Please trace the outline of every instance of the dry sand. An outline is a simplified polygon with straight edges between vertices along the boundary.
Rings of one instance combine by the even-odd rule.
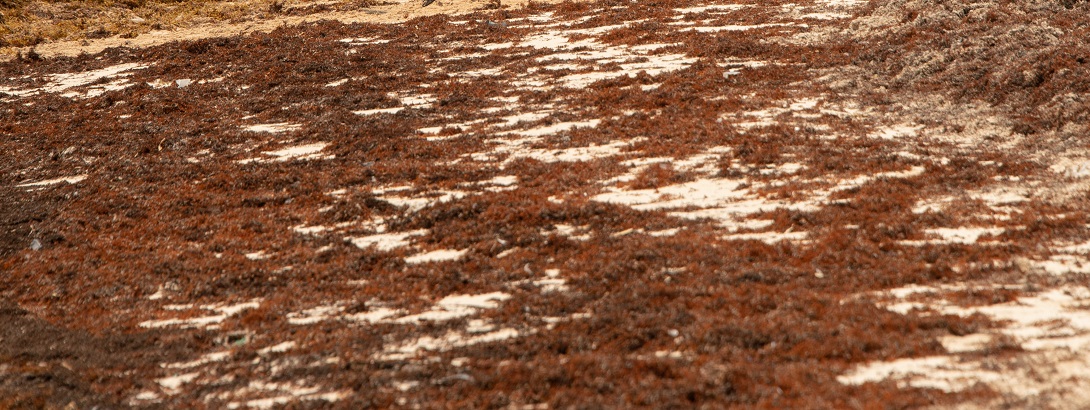
[[[337,21],[345,23],[399,23],[418,17],[444,14],[452,16],[466,14],[486,8],[490,3],[486,0],[439,0],[423,8],[418,0],[413,0],[397,4],[377,6],[348,12],[341,11],[321,12],[300,16],[286,16],[272,19],[256,20],[239,23],[223,22],[208,23],[175,30],[158,30],[142,34],[132,38],[123,38],[119,36],[97,39],[61,41],[41,44],[33,47],[11,48],[0,48],[0,61],[9,61],[19,53],[25,54],[32,50],[43,57],[74,56],[84,53],[94,54],[113,47],[144,48],[176,41],[186,41],[248,34],[258,32],[269,32],[279,27],[296,25],[324,20]],[[505,3],[504,7],[520,8],[527,6],[527,1]],[[536,3],[560,3],[556,0],[544,0]]]

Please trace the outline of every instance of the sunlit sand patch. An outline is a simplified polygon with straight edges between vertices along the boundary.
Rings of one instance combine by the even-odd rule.
[[[403,314],[404,311],[397,309],[393,309],[382,307],[377,307],[366,312],[361,312],[350,314],[340,316],[340,319],[351,322],[362,323],[379,323],[387,321],[387,319]]]
[[[392,93],[388,93],[388,96],[399,100],[402,105],[395,107],[360,110],[352,111],[353,114],[361,116],[371,116],[381,114],[396,114],[408,108],[419,109],[430,108],[435,101],[437,101],[436,97],[430,94],[414,94],[408,93],[404,94]]]
[[[733,234],[722,237],[725,240],[755,240],[771,244],[787,241],[788,242],[800,242],[808,239],[809,233],[804,231],[796,232],[771,232],[743,233]]]
[[[362,46],[369,45],[384,44],[389,42],[392,40],[385,39],[381,39],[374,37],[362,37],[358,38],[348,38],[337,40],[338,42],[346,44],[350,46]]]
[[[485,119],[473,121],[473,123],[453,124],[442,126],[420,128],[416,132],[423,134],[425,139],[430,142],[436,142],[452,140],[463,137],[464,134],[461,133],[445,135],[436,135],[446,128],[451,128],[463,131],[467,130],[472,127],[473,124],[484,122]]]
[[[1059,254],[1051,255],[1047,260],[1036,260],[1028,261],[1028,264],[1036,271],[1056,276],[1060,276],[1072,274],[1085,275],[1090,274],[1090,260],[1084,255]]]
[[[1001,234],[1007,230],[1005,228],[991,227],[962,227],[958,228],[938,228],[926,229],[925,233],[930,236],[937,236],[937,239],[914,240],[901,241],[897,242],[901,244],[919,246],[923,245],[948,244],[979,244],[978,240],[982,236],[996,236]]]
[[[960,391],[980,383],[996,382],[1002,379],[1004,375],[992,370],[985,370],[980,362],[960,362],[955,358],[947,356],[933,356],[921,358],[900,359],[888,362],[877,362],[858,368],[847,374],[838,376],[837,380],[842,384],[855,385],[886,380],[897,380],[900,387],[932,388],[948,392]]]
[[[560,70],[577,70],[580,68],[580,64],[569,63],[561,63],[557,64],[553,64],[542,67],[538,69],[559,71]]]
[[[514,43],[510,42],[506,42],[502,43],[488,43],[480,45],[478,47],[485,50],[490,51],[506,49],[514,47]]]
[[[204,149],[197,152],[191,157],[187,157],[186,161],[190,163],[198,163],[215,156],[208,149]]]
[[[523,17],[507,19],[506,21],[510,23],[519,23],[523,22],[538,23],[545,23],[553,21],[555,19],[555,15],[553,11],[549,11],[538,14]]]
[[[99,85],[88,86],[84,92],[71,91],[61,94],[62,97],[73,98],[79,98],[84,99],[96,97],[104,94],[110,91],[117,91],[125,89],[134,85],[127,78],[122,78],[105,84]]]
[[[1065,245],[1056,248],[1057,251],[1069,253],[1076,253],[1085,255],[1090,254],[1090,240],[1085,242],[1077,243]],[[1090,228],[1090,226],[1086,227]]]
[[[710,23],[714,20],[708,19],[703,20],[695,21],[688,20],[682,21],[676,21],[665,24],[672,26],[678,27],[683,26],[694,26],[698,24],[705,24]],[[680,20],[684,18],[684,16],[675,16],[674,20]]]
[[[258,124],[243,127],[243,131],[270,133],[281,133],[294,131],[303,127],[299,124],[293,123],[282,122],[280,123]]]
[[[305,381],[282,382],[274,382],[257,379],[252,380],[243,387],[232,391],[228,391],[210,395],[207,399],[213,399],[229,401],[228,408],[267,408],[278,405],[301,401],[322,400],[329,402],[341,400],[350,393],[343,391],[326,391],[318,386],[308,385]],[[184,385],[195,383],[205,385],[215,382],[207,379],[211,374],[212,368],[202,371],[190,372],[162,378],[156,379],[165,394],[173,396],[180,393]],[[160,397],[152,392],[144,392],[134,398],[134,401],[159,402]],[[287,342],[276,346],[282,352],[287,350],[294,346],[294,342]],[[209,364],[213,361],[206,361],[196,365],[192,366],[174,367],[179,368],[188,368]]]
[[[502,121],[491,125],[494,127],[508,127],[517,125],[522,122],[534,122],[548,117],[556,111],[551,109],[545,109],[547,110],[531,111],[524,112],[499,118]]]
[[[560,269],[546,269],[544,272],[544,277],[539,279],[529,279],[512,282],[511,285],[516,286],[527,284],[531,284],[539,288],[542,293],[564,292],[568,290],[567,281],[560,277]]]
[[[591,237],[588,225],[576,226],[565,224],[556,224],[550,229],[545,229],[542,231],[542,235],[547,235],[554,232],[558,235],[577,241],[586,241],[592,238]]]
[[[746,220],[749,215],[780,209],[803,211],[814,211],[821,208],[832,193],[849,189],[883,178],[909,178],[920,175],[926,170],[922,167],[913,167],[907,170],[884,172],[871,175],[862,175],[847,179],[825,178],[824,183],[834,183],[833,187],[811,190],[808,197],[787,201],[770,199],[760,196],[755,190],[762,188],[761,184],[753,184],[748,179],[702,178],[687,182],[647,189],[628,190],[612,186],[605,186],[606,191],[591,198],[595,201],[625,205],[641,211],[672,210],[668,215],[685,219],[713,219],[723,227],[731,230],[748,229]],[[802,164],[788,163],[759,172],[766,175],[792,174],[803,168]],[[710,156],[696,163],[709,163],[714,157]],[[621,176],[622,181],[632,177]],[[802,235],[798,233],[788,237]],[[776,186],[775,180],[771,185]]]
[[[181,319],[177,318],[158,320],[150,320],[139,323],[139,327],[150,328],[175,327],[188,328],[199,327],[209,329],[215,329],[219,327],[218,324],[230,317],[236,315],[244,310],[258,308],[262,300],[260,299],[253,299],[249,301],[232,305],[217,304],[194,307],[191,305],[166,305],[163,309],[170,310],[191,310],[196,309],[213,311],[218,313],[214,315],[202,316]]]
[[[295,325],[308,325],[330,320],[339,320],[360,323],[369,323],[416,324],[422,321],[440,322],[452,320],[474,315],[485,309],[493,309],[498,307],[500,302],[510,299],[511,295],[501,292],[492,292],[478,295],[456,294],[445,297],[427,310],[415,314],[405,315],[403,310],[390,308],[382,306],[372,306],[368,311],[349,314],[345,313],[346,303],[342,302],[318,306],[298,312],[291,313],[287,315],[289,323]]]
[[[543,293],[562,292],[569,290],[565,279],[557,278],[547,278],[545,279],[534,280],[532,283],[536,286],[541,287]]]
[[[405,109],[407,107],[399,106],[400,107],[385,108],[364,110],[352,111],[352,113],[361,116],[368,116],[380,114],[394,114],[399,112]]]
[[[350,79],[347,78],[335,81],[325,84],[324,87],[337,87],[341,85],[346,84]]]
[[[671,351],[661,350],[659,351],[655,351],[652,356],[657,359],[682,359],[686,357],[686,353],[679,351]]]
[[[297,312],[290,313],[286,316],[289,324],[296,325],[307,325],[316,323],[339,316],[346,308],[343,304],[338,303],[333,305],[323,305]]]
[[[1004,186],[1000,185],[989,188],[983,190],[966,192],[970,198],[980,200],[993,207],[999,207],[1005,205],[1017,204],[1029,201],[1032,191],[1025,187],[1013,186]]]
[[[639,73],[644,72],[653,77],[667,72],[677,71],[688,67],[700,59],[692,58],[679,54],[667,54],[646,57],[650,60],[645,62],[624,63],[620,64],[620,71],[600,71],[567,75],[556,80],[557,85],[569,88],[582,88],[599,81],[626,76],[632,77]]]
[[[503,176],[498,176],[488,180],[464,183],[460,185],[477,187],[486,191],[493,192],[502,192],[517,189],[518,177],[513,175],[507,175]]]
[[[682,219],[692,220],[707,219],[713,220],[721,227],[729,231],[736,231],[742,229],[749,229],[751,222],[747,218],[752,214],[772,211],[777,209],[792,210],[804,212],[812,212],[821,208],[815,201],[800,201],[796,202],[772,201],[761,199],[746,199],[737,201],[722,203],[712,207],[688,211],[674,211],[666,213],[670,216]]]
[[[730,147],[718,146],[714,146],[705,150],[704,153],[696,154],[686,158],[673,160],[669,162],[676,170],[701,174],[711,176],[719,171],[718,166],[718,162],[733,151]]]
[[[298,312],[290,313],[287,315],[288,323],[294,325],[306,325],[313,324],[328,320],[341,320],[360,323],[381,323],[392,317],[400,315],[403,311],[395,309],[391,309],[383,307],[377,307],[364,312],[349,314],[343,313],[346,308],[345,303],[334,303],[336,304],[318,306]]]
[[[515,134],[528,137],[537,137],[550,135],[578,128],[596,128],[602,121],[598,119],[584,121],[560,122],[549,125],[529,129],[510,131],[499,134]]]
[[[160,89],[169,87],[175,84],[171,81],[160,79],[156,79],[145,83],[154,89]]]
[[[467,54],[454,54],[447,57],[442,57],[437,60],[444,61],[449,61],[466,60],[484,57],[490,55],[486,53],[469,53]],[[443,50],[448,52],[451,50]]]
[[[465,333],[455,331],[451,331],[440,337],[425,336],[398,344],[385,346],[383,351],[374,356],[375,360],[390,361],[398,361],[414,357],[423,352],[440,352],[462,347],[485,343],[501,341],[522,336],[516,329],[504,328],[487,333],[471,336]]]
[[[756,169],[756,172],[762,175],[770,175],[785,176],[797,173],[807,167],[804,164],[790,162],[792,163],[773,164],[769,164]],[[776,187],[776,181],[771,184]],[[748,167],[747,167],[749,169],[753,169]]]
[[[467,253],[467,249],[460,250],[440,249],[409,256],[404,259],[407,264],[417,264],[448,261],[454,261],[462,258]]]
[[[546,323],[546,329],[550,330],[554,329],[556,324],[567,321],[583,319],[589,318],[592,316],[588,313],[574,313],[576,314],[569,315],[565,317],[543,317],[540,319]]]
[[[393,320],[394,323],[413,324],[423,321],[446,321],[473,315],[484,309],[494,309],[498,307],[500,302],[510,299],[510,295],[503,292],[492,292],[487,294],[469,295],[456,294],[445,297],[438,302],[430,309],[424,312],[399,318]]]
[[[964,198],[969,200],[980,201],[990,208],[993,213],[989,215],[978,215],[991,217],[1000,220],[1010,219],[1010,215],[1022,212],[1015,206],[1028,202],[1032,194],[1032,190],[1024,186],[998,184],[978,190],[964,192]],[[930,212],[942,212],[953,203],[961,198],[953,196],[944,196],[923,199],[914,206],[912,212],[918,214]]]
[[[384,233],[388,231],[387,218],[380,216],[376,216],[359,223],[359,228],[376,233]],[[348,228],[353,226],[354,222],[344,222],[335,225],[336,228]]]
[[[305,235],[316,235],[331,230],[331,228],[326,226],[322,226],[318,225],[316,226],[296,225],[291,228],[294,232]]]
[[[199,372],[192,372],[156,379],[156,382],[163,388],[166,393],[171,395],[179,393],[181,386],[191,382],[201,375]]]
[[[297,343],[294,341],[281,342],[281,343],[258,350],[257,353],[260,355],[268,355],[274,353],[283,353],[287,352],[296,347]]]
[[[411,390],[420,386],[420,382],[416,381],[395,381],[392,386],[399,391],[404,392]]]
[[[870,175],[861,175],[853,178],[836,180],[836,186],[831,189],[832,192],[847,190],[860,187],[867,183],[881,179],[907,179],[922,175],[927,169],[922,166],[913,166],[908,169],[901,171],[892,171],[877,173]]]
[[[1082,158],[1058,158],[1049,168],[1049,170],[1055,173],[1066,177],[1080,179],[1090,177],[1090,160]]]
[[[161,402],[161,397],[157,393],[150,391],[141,391],[141,392],[132,397],[128,402],[129,405],[134,406],[145,406],[149,404]]]
[[[53,74],[46,76],[46,84],[38,87],[22,89],[0,86],[0,95],[6,94],[19,98],[31,96],[43,93],[57,93],[78,87],[88,86],[94,83],[113,78],[131,76],[131,71],[146,69],[151,65],[136,63],[127,63],[90,71],[74,73]],[[83,93],[71,92],[63,95],[70,98],[75,97],[89,98],[99,95],[107,91],[123,89],[135,85],[126,79],[121,79],[103,85],[92,86]]]
[[[483,77],[492,77],[501,75],[505,70],[502,68],[488,68],[484,69],[464,71],[452,73],[452,75],[456,77],[467,78],[471,79]]]
[[[665,54],[661,55],[646,55],[648,61],[625,63],[619,63],[620,70],[608,71],[596,71],[571,74],[554,79],[544,76],[536,75],[538,71],[532,71],[522,75],[522,79],[516,81],[515,85],[523,87],[540,87],[548,85],[571,88],[582,88],[599,81],[613,79],[625,76],[631,77],[641,72],[654,76],[669,72],[676,71],[689,67],[699,59],[680,54]],[[556,56],[575,59],[589,60],[596,56]],[[608,59],[598,60],[599,63],[610,62]],[[619,60],[625,60],[628,58],[614,57]]]
[[[646,231],[646,234],[653,237],[667,237],[676,235],[682,229],[678,228],[672,228],[668,229],[651,231]]]
[[[73,184],[83,181],[87,178],[87,174],[74,175],[76,176],[63,177],[40,181],[20,184],[16,185],[16,187],[27,188],[43,187],[62,183]]]
[[[320,153],[329,144],[322,142],[289,147],[278,150],[261,152],[266,158],[252,158],[236,161],[241,164],[269,162],[282,162],[292,160],[306,160],[331,159],[335,157],[334,155],[324,155]]]
[[[417,236],[422,236],[427,234],[428,230],[422,229],[407,232],[393,233],[383,233],[374,235],[359,237],[351,237],[345,238],[345,240],[362,249],[366,249],[373,247],[379,251],[386,252],[412,244],[409,238]]]
[[[377,196],[376,198],[391,204],[397,207],[405,207],[411,212],[415,212],[423,209],[435,204],[444,203],[464,198],[469,194],[467,192],[454,190],[436,190],[426,192],[412,196],[388,195]]]
[[[724,73],[724,77],[728,77],[741,74],[743,70],[761,68],[770,64],[766,61],[760,60],[751,60],[729,59],[723,62],[717,64],[727,69]]]
[[[897,125],[881,127],[874,132],[870,134],[870,137],[880,139],[891,140],[909,138],[915,137],[924,127],[919,125],[900,124]]]
[[[148,296],[147,299],[152,300],[159,300],[164,298],[168,296],[168,292],[172,292],[177,290],[177,285],[173,284],[163,285],[158,286],[157,291],[151,295]]]
[[[979,351],[987,348],[992,343],[996,341],[996,335],[975,333],[963,336],[951,335],[940,337],[939,340],[947,352],[954,354]]]
[[[252,362],[253,369],[270,378],[282,378],[294,369],[305,368],[309,368],[336,365],[342,362],[341,358],[337,356],[314,357],[309,355],[302,356],[298,355],[282,354],[274,356],[266,355],[261,355]],[[240,393],[248,393],[245,386],[240,389],[210,395],[211,397],[240,399]],[[255,377],[251,380],[263,381]],[[246,394],[246,396],[254,397],[254,395]]]
[[[165,368],[180,369],[192,368],[201,366],[215,362],[222,362],[231,356],[231,351],[220,351],[216,352],[213,352],[203,355],[198,359],[193,361],[180,363],[176,363],[161,365]]]
[[[431,107],[431,105],[438,100],[434,95],[428,94],[410,94],[412,93],[402,94],[390,93],[388,96],[399,99],[399,100],[403,106],[415,108],[426,108]]]
[[[336,402],[351,394],[347,391],[322,392],[322,387],[310,385],[303,381],[287,382],[269,382],[257,380],[249,382],[246,387],[227,393],[218,395],[220,400],[227,400],[242,397],[262,396],[272,394],[276,394],[271,397],[254,398],[246,400],[232,401],[227,404],[227,409],[249,408],[266,409],[281,405],[302,401],[324,401],[329,403]]]
[[[272,256],[264,251],[258,251],[244,254],[244,257],[250,260],[262,260],[267,259]]]
[[[704,178],[689,182],[649,189],[631,190],[623,190],[609,187],[610,192],[599,194],[591,198],[595,201],[625,205],[637,210],[647,211],[686,208],[701,208],[696,210],[678,211],[670,212],[669,215],[686,219],[700,219],[709,218],[715,220],[722,226],[735,230],[746,227],[744,220],[748,215],[777,209],[816,210],[818,205],[812,200],[792,202],[769,200],[756,196],[747,187],[748,181],[738,179],[712,179]]]
[[[560,162],[583,162],[592,161],[601,158],[613,157],[621,154],[625,148],[631,146],[631,142],[620,141],[602,145],[592,145],[584,147],[577,147],[561,149],[550,149],[546,148],[518,150],[510,153],[507,157],[505,162],[509,162],[517,159],[528,158],[547,163]]]
[[[979,306],[957,306],[946,299],[947,293],[970,289],[965,286],[946,285],[938,287],[914,286],[886,291],[893,299],[879,305],[897,313],[942,314],[964,316],[982,314],[1002,324],[995,332],[943,337],[939,340],[951,355],[901,359],[868,363],[838,377],[838,382],[854,385],[892,380],[903,386],[934,388],[949,392],[961,391],[981,383],[1003,394],[1026,399],[1050,391],[1063,391],[1090,382],[1090,354],[1086,353],[1090,340],[1090,288],[1069,286],[1032,293],[1010,302]],[[968,355],[989,348],[998,335],[1003,335],[1026,352],[999,358],[990,356]],[[1005,287],[1026,290],[1022,285],[992,285],[997,288]],[[913,301],[902,301],[911,296]]]
[[[275,161],[285,161],[291,159],[304,159],[327,158],[332,158],[332,156],[320,156],[316,154],[322,151],[329,144],[322,142],[304,145],[295,146],[273,151],[262,152],[263,154],[275,157]]]
[[[751,194],[745,187],[749,184],[744,180],[724,179],[699,179],[689,182],[649,189],[629,190],[610,189],[611,191],[594,196],[592,200],[602,202],[626,205],[638,210],[657,210],[690,207],[700,207],[705,208],[743,200]]]
[[[489,321],[482,319],[472,319],[468,320],[465,329],[467,333],[485,333],[490,332],[496,329],[495,325]]]
[[[631,46],[608,45],[591,38],[572,39],[578,36],[594,36],[637,23],[633,21],[615,25],[581,29],[557,30],[527,36],[517,43],[507,43],[487,44],[480,47],[486,50],[495,50],[516,47],[527,47],[552,50],[556,53],[536,58],[538,62],[563,61],[567,63],[541,67],[531,67],[511,84],[517,88],[540,88],[550,86],[581,88],[598,81],[626,76],[633,76],[642,71],[652,76],[687,68],[698,60],[681,54],[652,54],[657,50],[673,44],[654,44]],[[572,74],[555,79],[547,73],[560,69],[579,70],[584,68],[595,70],[590,72]],[[499,74],[498,69],[494,68],[484,72],[470,72],[455,74],[470,77]],[[616,63],[620,65],[620,70],[598,70],[599,64]]]

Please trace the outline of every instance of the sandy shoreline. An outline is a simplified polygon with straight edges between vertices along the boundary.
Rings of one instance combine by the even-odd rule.
[[[327,20],[345,23],[375,23],[382,24],[403,22],[415,18],[443,14],[454,16],[484,11],[488,4],[488,0],[455,0],[437,1],[425,7],[421,7],[418,1],[412,0],[400,4],[379,6],[352,11],[337,11],[321,12],[300,16],[287,16],[271,19],[256,20],[239,23],[219,22],[202,24],[175,30],[156,30],[130,38],[114,36],[108,38],[61,41],[45,43],[32,47],[12,47],[0,48],[0,61],[10,61],[20,53],[24,55],[32,50],[40,56],[45,58],[99,53],[106,49],[116,47],[145,48],[176,41],[188,41],[272,31],[279,27],[290,26]],[[517,8],[527,7],[527,1],[505,3],[504,7]],[[560,3],[555,0],[547,0],[539,3]]]

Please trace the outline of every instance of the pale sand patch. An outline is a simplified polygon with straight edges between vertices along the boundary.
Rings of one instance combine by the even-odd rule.
[[[271,19],[234,23],[222,22],[203,24],[176,30],[157,30],[126,39],[118,36],[100,39],[65,41],[39,44],[33,48],[41,57],[76,56],[82,53],[95,54],[112,47],[146,48],[176,41],[186,41],[270,32],[282,26],[293,26],[325,20],[339,21],[346,24],[357,23],[373,23],[384,24],[404,22],[414,18],[442,14],[454,16],[468,14],[481,9],[488,4],[488,0],[446,0],[435,2],[426,7],[421,7],[419,0],[409,0],[403,3],[379,6],[351,11],[320,12],[303,16],[287,16]],[[0,61],[11,61],[18,52],[26,54],[32,47],[18,48],[0,48]],[[503,6],[512,9],[519,9],[528,6],[528,0],[519,0],[514,2],[503,2]],[[560,3],[560,0],[540,0],[535,3]]]

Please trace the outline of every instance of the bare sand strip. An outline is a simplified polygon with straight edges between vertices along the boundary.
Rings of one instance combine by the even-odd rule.
[[[203,24],[176,30],[158,30],[142,34],[132,38],[124,38],[117,36],[99,39],[62,41],[42,44],[32,47],[12,48],[0,49],[0,61],[8,61],[16,57],[17,53],[27,54],[32,48],[40,57],[76,56],[84,53],[94,54],[113,47],[145,48],[176,41],[194,40],[242,35],[259,32],[269,32],[279,27],[296,25],[326,20],[339,21],[347,24],[356,23],[400,23],[414,18],[441,14],[452,15],[462,15],[481,10],[488,4],[489,0],[453,0],[437,1],[423,8],[418,0],[409,0],[398,4],[373,7],[354,11],[340,11],[322,12],[301,16],[287,16],[279,18],[235,23],[222,22]],[[528,0],[503,4],[507,7],[520,8],[528,6]],[[536,3],[559,3],[559,0],[543,0]]]

